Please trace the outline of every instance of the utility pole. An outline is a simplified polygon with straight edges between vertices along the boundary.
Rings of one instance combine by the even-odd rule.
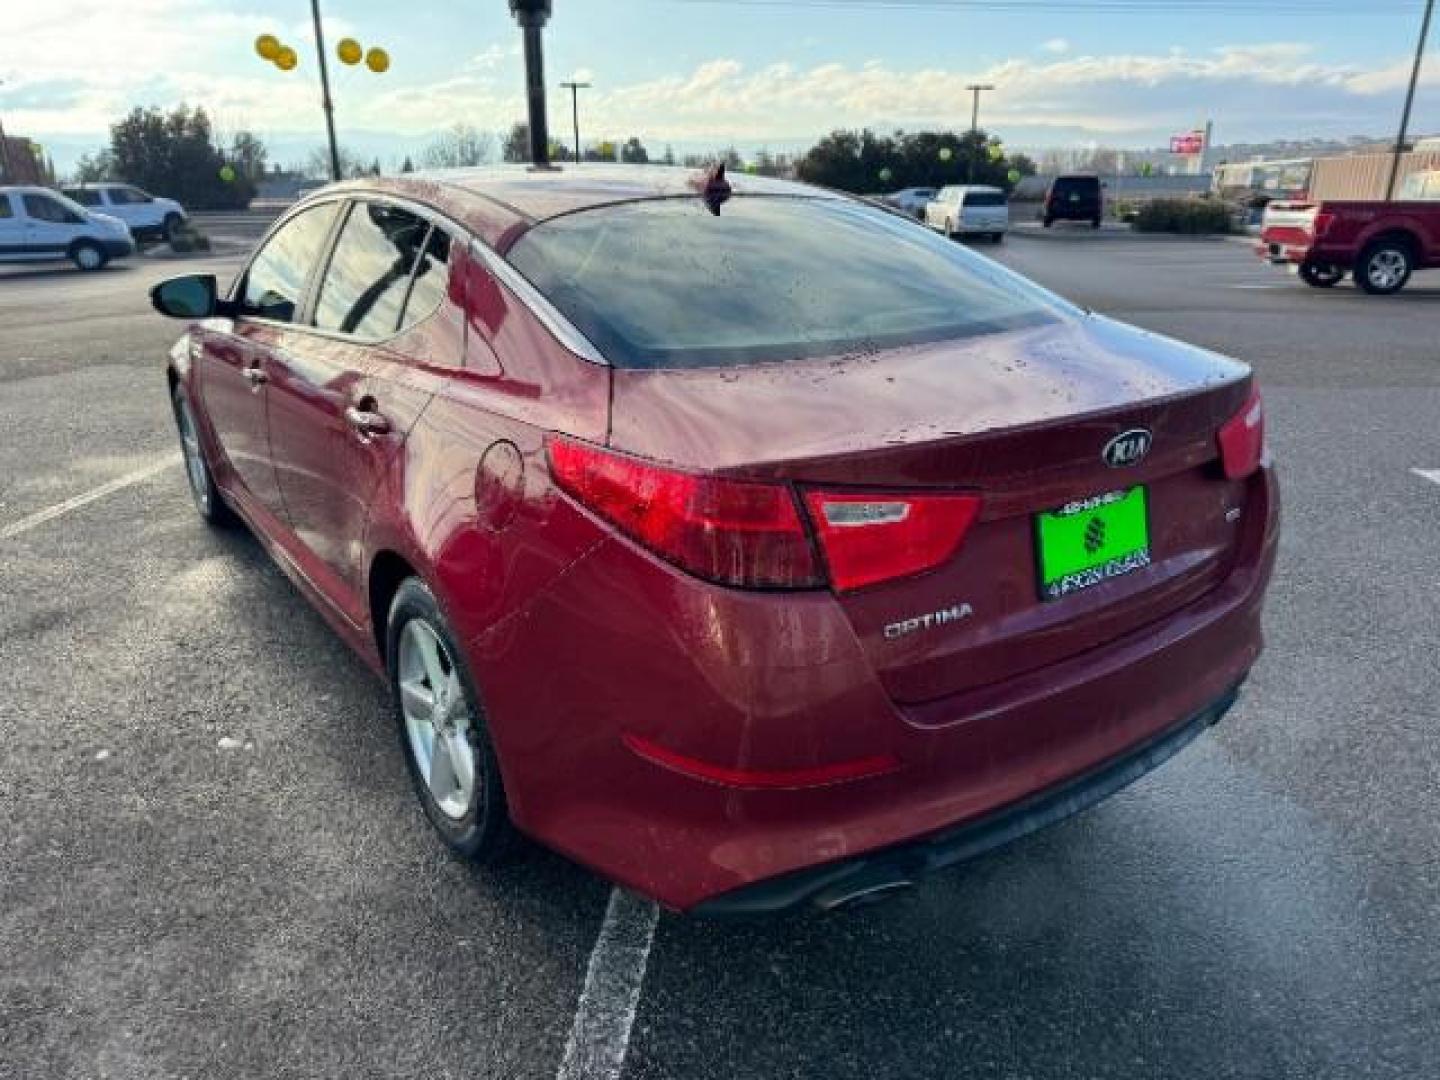
[[[333,110],[319,5],[319,0],[311,0],[312,13],[322,91],[322,104],[326,122],[332,182],[341,181],[341,165],[335,131]]]
[[[589,88],[593,85],[589,82],[566,81],[560,83],[561,87],[569,89],[572,94],[572,115],[574,139],[574,161],[578,164],[581,159],[580,140],[578,120],[578,89]]]
[[[4,131],[3,123],[0,123],[0,183],[10,183],[11,171],[9,156],[8,145]],[[4,80],[0,80],[1,85]]]
[[[1412,109],[1433,14],[1435,0],[1427,0],[1411,76],[1403,109],[1401,122],[1394,149],[1385,197],[1387,202],[1393,200],[1401,157],[1404,151]]]
[[[978,132],[978,119],[980,96],[981,92],[992,91],[997,87],[987,84],[971,84],[966,86],[966,90],[972,92],[973,98],[971,132]]]
[[[550,169],[543,62],[542,31],[551,13],[551,0],[509,0],[510,11],[522,29],[523,35],[527,90],[528,118],[532,165],[536,169]]]

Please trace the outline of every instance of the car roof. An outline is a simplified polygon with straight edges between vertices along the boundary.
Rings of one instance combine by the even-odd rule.
[[[133,185],[120,181],[101,181],[97,182],[90,182],[72,183],[63,185],[64,189],[97,189],[111,187],[133,187]]]
[[[15,194],[47,194],[52,195],[57,194],[57,190],[40,185],[0,185],[0,192]]]
[[[531,226],[559,215],[614,204],[660,198],[697,197],[706,170],[679,167],[585,163],[538,171],[524,164],[424,171],[392,177],[360,179],[326,186],[305,200],[371,192],[409,199],[430,206],[459,221],[492,247],[504,251]],[[778,195],[840,199],[842,194],[803,184],[741,173],[727,173],[726,177],[735,195]]]

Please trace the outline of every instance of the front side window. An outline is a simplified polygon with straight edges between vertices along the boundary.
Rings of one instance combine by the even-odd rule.
[[[59,199],[47,195],[25,194],[23,198],[26,213],[31,219],[55,223],[74,224],[83,222],[84,218],[80,214],[64,205]]]
[[[530,228],[508,253],[509,260],[616,366],[631,368],[730,366],[832,355],[852,355],[885,348],[970,337],[1058,320],[1067,308],[1060,301],[986,259],[887,213],[850,200],[738,195],[725,203],[716,217],[697,199],[658,199],[600,207],[557,217]]]
[[[431,227],[428,221],[407,210],[381,202],[358,202],[350,209],[319,291],[314,320],[318,328],[374,339],[390,336],[397,331],[415,267]]]
[[[449,281],[450,236],[437,228],[432,230],[423,254],[415,267],[413,283],[402,317],[402,325],[411,326],[436,311],[447,293]]]
[[[334,218],[338,204],[331,202],[302,211],[283,225],[258,252],[246,273],[241,294],[242,310],[247,314],[283,322],[293,322],[303,300],[306,283],[318,259]]]
[[[0,219],[10,219],[14,217],[8,194],[0,193]]]
[[[64,189],[64,193],[75,202],[87,207],[94,207],[102,205],[99,190],[84,188],[75,188],[73,189]]]

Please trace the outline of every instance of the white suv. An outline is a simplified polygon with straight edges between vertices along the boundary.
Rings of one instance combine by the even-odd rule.
[[[99,270],[111,259],[133,254],[136,245],[126,224],[117,218],[92,211],[50,189],[36,186],[0,186],[0,262],[32,262],[69,260],[82,270]]]
[[[124,221],[137,241],[163,240],[172,243],[177,232],[186,221],[186,211],[176,200],[153,196],[132,185],[121,183],[90,183],[63,188],[64,194],[84,206]]]

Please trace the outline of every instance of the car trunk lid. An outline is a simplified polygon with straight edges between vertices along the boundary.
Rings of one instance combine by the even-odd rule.
[[[1235,362],[1093,316],[968,340],[817,361],[697,370],[614,370],[611,446],[675,466],[792,483],[801,494],[820,490],[979,494],[981,510],[955,554],[928,572],[836,594],[883,685],[898,703],[924,702],[1031,670],[1135,629],[1200,596],[1223,577],[1238,529],[1246,485],[1225,480],[1217,459],[1216,431],[1246,403],[1249,371]],[[1150,562],[1134,571],[1050,601],[1042,598],[1037,566],[1036,514],[1138,486],[1145,490]],[[1150,451],[1138,461],[1113,468],[1101,456],[1113,438],[1138,429],[1150,433]]]

